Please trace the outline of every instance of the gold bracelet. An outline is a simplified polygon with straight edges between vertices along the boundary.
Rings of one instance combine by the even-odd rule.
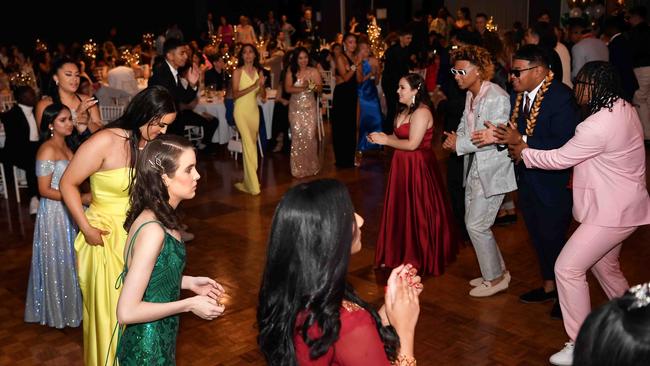
[[[392,365],[399,366],[416,366],[417,362],[415,358],[413,357],[409,357],[403,354],[398,356],[396,360],[392,362]]]

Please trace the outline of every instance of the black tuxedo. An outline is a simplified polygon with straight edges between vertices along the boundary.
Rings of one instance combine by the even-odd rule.
[[[25,170],[27,178],[29,197],[38,196],[38,188],[36,174],[35,176],[36,153],[40,144],[38,141],[32,143],[29,139],[30,135],[30,128],[26,117],[17,103],[13,108],[3,114],[0,118],[4,126],[6,137],[4,151],[4,160],[7,164],[9,169],[14,165],[19,168]]]
[[[522,211],[531,240],[537,252],[544,280],[555,280],[554,269],[555,261],[563,247],[571,220],[572,194],[569,187],[570,169],[555,171],[526,168],[522,162],[516,166],[517,179],[519,191],[519,206]],[[535,128],[532,135],[527,137],[527,144],[531,149],[550,150],[559,148],[572,138],[579,120],[579,113],[571,90],[561,82],[561,79],[554,78],[542,101]],[[524,102],[522,98],[517,122],[519,133],[526,135],[526,117],[523,110]],[[511,108],[514,108],[516,95],[511,96]],[[540,96],[541,88],[536,97]]]
[[[623,89],[625,93],[625,98],[631,101],[635,91],[640,87],[633,71],[632,45],[624,34],[620,34],[608,43],[609,57],[609,61],[618,71],[620,76]],[[637,47],[645,47],[641,45],[634,45]]]
[[[189,86],[185,89],[180,80],[180,74],[177,82],[167,62],[163,61],[156,66],[152,76],[149,80],[148,86],[152,86],[157,85],[165,87],[172,94],[176,106],[177,114],[175,121],[168,128],[169,132],[179,135],[184,135],[184,131],[185,125],[196,125],[203,126],[204,130],[204,143],[209,143],[217,127],[218,122],[216,120],[212,121],[207,120],[202,116],[190,110],[181,110],[180,104],[189,104],[197,98],[197,91]]]
[[[301,20],[298,31],[299,39],[302,40],[308,39],[312,41],[314,45],[314,48],[318,48],[318,43],[320,42],[319,35],[319,24],[312,19],[309,25],[306,20]]]

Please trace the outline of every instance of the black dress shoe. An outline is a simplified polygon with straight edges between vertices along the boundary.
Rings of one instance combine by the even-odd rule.
[[[494,225],[500,226],[504,226],[516,223],[517,219],[517,215],[515,214],[509,214],[502,216],[495,219]]]
[[[542,288],[538,288],[530,291],[519,296],[519,298],[522,303],[541,303],[558,299],[557,291],[556,290],[546,293],[543,287]]]
[[[559,303],[560,302],[556,300],[551,310],[550,315],[551,318],[557,320],[562,320],[563,318],[561,308]]]

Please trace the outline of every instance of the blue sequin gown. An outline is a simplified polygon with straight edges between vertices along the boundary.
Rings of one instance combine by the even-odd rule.
[[[368,79],[358,85],[359,115],[359,138],[357,148],[358,151],[364,151],[372,149],[378,149],[382,146],[368,142],[367,137],[369,133],[382,131],[382,125],[383,117],[381,112],[378,94],[374,79]],[[362,65],[363,76],[368,75],[371,71],[371,66],[368,60],[363,60]]]
[[[77,230],[63,202],[41,197],[35,223],[31,266],[28,284],[24,320],[57,328],[76,327],[80,325],[82,318],[82,299],[77,278],[74,242]],[[68,160],[38,160],[36,164],[36,176],[43,176],[52,175],[51,187],[58,190],[60,180],[69,162]]]

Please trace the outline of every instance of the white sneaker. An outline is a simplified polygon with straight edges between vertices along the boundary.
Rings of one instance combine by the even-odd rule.
[[[470,286],[475,287],[476,287],[480,286],[483,282],[484,281],[483,277],[478,277],[469,281]],[[507,278],[508,282],[510,282],[511,278],[509,271],[506,271],[504,277]]]
[[[557,366],[572,366],[573,362],[574,342],[570,341],[566,342],[564,348],[560,351],[552,355],[549,360],[550,363]]]
[[[475,287],[476,287],[480,286],[483,282],[484,281],[483,277],[478,277],[469,281],[470,286]]]
[[[34,215],[37,214],[39,206],[39,199],[35,196],[31,198],[29,206],[29,213],[30,215]]]
[[[507,289],[509,285],[511,278],[507,270],[502,280],[498,284],[494,285],[487,281],[483,281],[482,284],[470,290],[469,295],[473,297],[488,297],[498,293]]]

